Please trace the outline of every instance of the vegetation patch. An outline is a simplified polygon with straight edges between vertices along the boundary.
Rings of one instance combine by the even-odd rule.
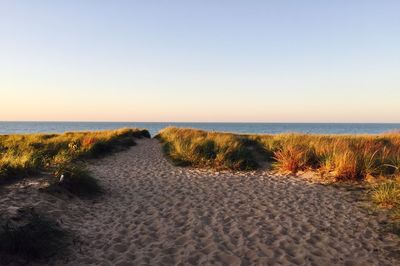
[[[257,163],[251,150],[242,137],[237,135],[225,133],[215,133],[192,129],[170,128],[163,129],[157,137],[162,141],[164,151],[173,162],[178,165],[188,165],[221,169],[246,170],[251,170],[257,168]]]
[[[175,162],[179,164],[240,170],[247,169],[254,169],[262,163],[261,159],[273,164],[277,170],[295,172],[309,169],[333,176],[338,180],[362,180],[369,176],[382,177],[380,176],[390,177],[398,175],[400,167],[400,134],[394,133],[388,133],[380,135],[321,135],[299,134],[255,135],[238,135],[226,133],[209,132],[193,129],[166,128],[159,133],[158,137],[163,143],[166,154]],[[263,156],[255,156],[255,150]]]
[[[80,197],[91,197],[95,196],[100,195],[103,191],[97,180],[91,176],[90,172],[83,166],[75,164],[70,164],[61,166],[54,172],[55,178],[48,188],[45,189],[49,192],[58,191],[62,188],[72,194],[76,195]]]
[[[13,213],[1,213],[0,230],[0,263],[6,264],[16,260],[16,259],[25,261],[25,263],[34,260],[46,259],[55,255],[60,250],[65,250],[67,237],[67,233],[61,228],[57,222],[36,212],[33,208],[24,208],[20,209],[16,209]]]
[[[320,174],[332,177],[337,181],[362,181],[366,180],[374,182],[381,181],[373,187],[371,192],[371,198],[378,208],[386,210],[391,218],[390,227],[392,232],[400,233],[400,179],[395,177],[400,175],[400,134],[396,132],[390,132],[378,135],[321,135],[299,134],[255,135],[241,135],[225,133],[208,132],[194,129],[182,129],[170,127],[162,130],[157,137],[163,144],[164,151],[169,158],[178,165],[190,165],[200,167],[210,167],[218,169],[248,170],[255,169],[260,165],[271,165],[277,170],[285,172],[297,173],[298,171],[311,170]]]
[[[70,164],[82,159],[100,157],[110,153],[124,149],[135,144],[135,138],[150,137],[148,130],[134,129],[120,129],[114,130],[90,132],[69,132],[62,134],[32,134],[0,135],[0,183],[13,181],[17,178],[35,174],[41,171],[53,171],[61,166]]]
[[[396,180],[391,180],[381,183],[380,183],[373,188],[372,193],[372,198],[373,200],[379,207],[387,209],[396,209],[400,208],[400,183],[395,181]]]
[[[300,170],[310,169],[318,171],[323,174],[329,174],[335,177],[339,180],[362,180],[368,176],[373,176],[377,177],[384,176],[391,177],[395,175],[399,172],[400,162],[400,134],[390,133],[391,134],[373,135],[320,135],[298,134],[259,135],[250,137],[257,140],[264,148],[267,152],[272,153],[278,170],[288,170],[295,173]]]
[[[378,208],[385,210],[389,215],[390,221],[387,227],[393,232],[400,235],[400,177],[379,183],[374,186],[371,191],[371,198]]]

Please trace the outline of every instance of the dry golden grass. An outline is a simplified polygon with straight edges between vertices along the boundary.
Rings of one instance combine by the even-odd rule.
[[[257,164],[252,154],[245,143],[243,138],[234,134],[224,133],[215,133],[192,129],[183,129],[170,127],[161,131],[157,137],[163,141],[163,146],[164,150],[173,161],[179,165],[190,165],[208,167],[212,167],[220,169],[228,169],[243,170],[254,169]]]
[[[372,193],[372,198],[375,203],[380,207],[388,209],[393,209],[400,208],[400,182],[392,180],[385,182],[376,185],[373,190]]]
[[[308,169],[335,177],[337,181],[344,180],[362,181],[368,178],[374,181],[381,180],[371,191],[372,199],[379,208],[387,209],[393,220],[390,224],[394,232],[400,233],[400,180],[395,176],[400,176],[400,134],[391,132],[379,135],[319,135],[297,134],[259,135],[240,135],[210,132],[192,129],[165,128],[158,136],[163,143],[165,151],[172,160],[180,164],[240,170],[245,169],[254,169],[263,163],[259,160],[269,160],[275,168],[284,172],[289,171],[293,173]]]
[[[7,180],[32,174],[42,170],[50,169],[73,162],[80,159],[100,156],[121,148],[134,145],[134,138],[143,136],[148,137],[150,136],[147,130],[131,129],[121,129],[117,130],[90,132],[70,132],[62,134],[30,134],[0,135],[0,183]]]
[[[377,135],[319,135],[297,134],[259,135],[238,135],[226,133],[209,132],[193,129],[165,128],[158,136],[164,143],[165,150],[172,159],[179,163],[220,168],[241,169],[254,169],[257,165],[253,151],[255,146],[262,151],[266,158],[273,163],[277,169],[294,173],[300,170],[312,169],[325,173],[329,173],[338,179],[361,180],[367,176],[393,176],[399,173],[400,165],[400,134],[392,133]]]
[[[389,226],[392,232],[396,233],[400,235],[400,175],[398,177],[387,181],[376,184],[373,188],[371,192],[371,197],[372,201],[376,204],[378,208],[384,209],[388,212],[391,219]]]
[[[297,170],[312,169],[330,173],[338,179],[364,179],[367,175],[378,176],[392,176],[399,172],[400,162],[400,134],[368,135],[317,135],[295,134],[278,134],[280,135],[254,136],[250,137],[256,140],[270,153],[275,154],[276,166],[281,170],[285,170],[296,172]]]
[[[76,164],[79,159],[96,157],[134,145],[134,138],[150,137],[148,130],[130,129],[90,132],[81,132],[56,134],[0,135],[0,182],[13,181],[20,177],[24,177],[42,171],[54,171],[54,177],[50,179],[50,184],[45,191],[51,192],[63,189],[78,196],[85,197],[99,195],[103,191],[96,179],[92,177],[86,169]],[[9,216],[7,212],[0,212],[0,264],[8,265],[17,259],[27,260],[24,263],[34,260],[46,259],[61,251],[66,251],[68,233],[50,216],[39,215],[33,208],[25,208],[18,211],[18,216]]]

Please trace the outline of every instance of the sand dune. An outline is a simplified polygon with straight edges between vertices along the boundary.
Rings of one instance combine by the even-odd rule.
[[[313,184],[298,178],[274,175],[269,172],[233,173],[208,171],[174,167],[163,157],[157,140],[138,140],[138,145],[128,150],[88,164],[90,168],[106,190],[105,194],[96,200],[64,199],[37,192],[29,187],[2,191],[8,195],[0,199],[0,207],[15,206],[33,200],[38,208],[45,208],[61,220],[64,227],[71,229],[78,238],[68,258],[50,261],[55,265],[249,265],[398,265],[395,254],[399,249],[399,239],[389,234],[382,234],[376,217],[367,214],[354,197],[352,192],[328,186]]]

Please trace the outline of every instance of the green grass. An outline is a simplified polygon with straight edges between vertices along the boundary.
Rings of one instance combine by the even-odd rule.
[[[166,128],[157,136],[162,142],[164,151],[175,164],[180,165],[190,165],[204,167],[210,167],[220,169],[247,170],[256,169],[257,163],[250,149],[249,145],[246,145],[245,140],[241,136],[225,133],[214,133],[191,129]]]
[[[391,209],[395,209],[400,208],[400,182],[391,180],[385,182],[377,184],[373,189],[372,194],[372,198],[375,203],[379,206],[383,208]]]
[[[371,192],[371,198],[378,208],[386,210],[388,212],[391,219],[389,226],[394,233],[400,235],[400,175],[398,178],[386,181],[376,184],[373,188]]]
[[[298,134],[256,135],[241,135],[225,133],[209,132],[193,129],[166,128],[159,133],[158,138],[162,141],[166,154],[174,161],[180,164],[198,166],[240,170],[247,169],[255,169],[264,162],[259,159],[272,163],[277,170],[295,173],[301,170],[311,170],[330,174],[338,180],[362,180],[369,175],[377,177],[384,176],[389,177],[399,174],[400,162],[400,134],[390,133],[379,135],[320,135]],[[256,156],[254,151],[258,151],[264,156]]]
[[[400,164],[400,134],[364,135],[318,135],[296,134],[281,134],[277,135],[268,135],[250,136],[260,142],[263,147],[271,153],[275,154],[276,165],[279,170],[285,170],[295,172],[299,170],[311,169],[316,170],[322,173],[329,173],[338,179],[357,180],[361,180],[370,175],[378,177],[381,176],[392,176],[398,173]]]
[[[255,135],[240,135],[225,133],[209,132],[193,129],[166,128],[159,133],[158,137],[163,144],[164,150],[168,157],[180,165],[190,165],[198,167],[210,167],[218,169],[248,170],[255,169],[264,162],[269,162],[276,170],[294,173],[305,170],[310,170],[323,175],[330,175],[337,181],[347,180],[352,181],[362,181],[366,179],[383,180],[372,188],[371,199],[380,209],[388,210],[392,221],[389,223],[394,232],[400,233],[400,180],[395,176],[400,176],[400,135],[397,131],[378,135],[321,135],[299,134]]]
[[[150,137],[148,130],[132,129],[120,129],[115,130],[88,132],[70,132],[62,134],[32,134],[0,135],[0,183],[13,181],[19,178],[33,175],[43,171],[53,171],[63,165],[72,164],[79,160],[83,159],[100,157],[113,152],[135,145],[134,138]]]
[[[80,161],[84,159],[101,157],[113,152],[119,151],[136,144],[134,139],[145,137],[150,138],[148,130],[130,129],[120,129],[116,130],[89,132],[70,132],[62,134],[48,134],[0,135],[0,183],[15,181],[23,177],[28,177],[42,172],[53,173],[50,186],[46,189],[51,193],[51,189],[64,190],[76,195],[84,197],[97,195],[103,191],[97,181],[85,168],[80,165]],[[38,260],[52,256],[65,247],[66,233],[55,221],[50,218],[38,213],[30,208],[20,209],[17,217],[8,217],[6,213],[0,213],[0,264],[13,262],[16,258],[21,259],[26,263],[32,260]]]

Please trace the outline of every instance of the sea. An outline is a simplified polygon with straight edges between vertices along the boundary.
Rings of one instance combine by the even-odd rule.
[[[387,132],[400,130],[400,123],[201,123],[179,122],[8,122],[0,122],[0,134],[35,133],[59,133],[75,131],[82,131],[105,130],[129,127],[140,128],[144,128],[149,130],[152,136],[156,135],[160,130],[170,126],[184,128],[195,128],[210,131],[259,134],[271,134],[286,133],[290,132],[295,133],[328,134],[377,134]]]

